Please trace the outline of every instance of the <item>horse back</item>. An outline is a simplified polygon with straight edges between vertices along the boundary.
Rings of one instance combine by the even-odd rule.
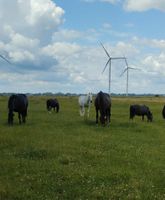
[[[8,102],[8,106],[9,110],[17,112],[26,112],[27,115],[28,100],[26,95],[24,94],[15,94],[17,95],[13,94],[15,95],[11,95]]]
[[[79,95],[78,101],[80,106],[86,106],[87,104],[87,97],[84,95],[80,96]]]
[[[95,107],[98,109],[107,109],[111,107],[111,99],[109,94],[105,93],[104,94],[101,90],[97,95],[95,101]]]

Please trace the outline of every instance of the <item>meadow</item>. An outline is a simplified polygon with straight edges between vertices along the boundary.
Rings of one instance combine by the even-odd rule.
[[[7,97],[0,97],[0,200],[53,200],[58,199],[65,200],[84,199],[94,200],[98,199],[103,200],[157,200],[161,200],[165,199],[165,121],[162,117],[161,112],[165,102],[165,98],[161,97],[132,97],[126,98],[112,97],[112,112],[111,123],[109,127],[95,126],[95,112],[94,105],[92,105],[89,119],[83,118],[79,116],[79,111],[77,97],[58,97],[60,104],[60,112],[49,114],[46,110],[46,100],[49,97],[35,96],[30,96],[27,123],[19,126],[16,114],[14,118],[14,126],[7,126]],[[129,106],[134,103],[145,104],[149,106],[153,114],[154,119],[152,123],[142,122],[140,117],[135,117],[134,121],[129,121]]]

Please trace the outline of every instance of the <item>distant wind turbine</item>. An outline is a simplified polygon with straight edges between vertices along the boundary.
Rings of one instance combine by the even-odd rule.
[[[101,42],[101,45],[103,48],[105,52],[108,57],[108,60],[102,72],[102,74],[105,70],[108,64],[109,64],[109,94],[111,94],[111,60],[125,59],[125,57],[111,57],[107,50],[105,48]]]
[[[129,82],[129,72],[130,68],[132,70],[139,70],[141,69],[130,67],[129,68],[128,63],[126,57],[123,59],[125,59],[126,67],[123,72],[122,72],[120,76],[122,76],[126,71],[127,73],[126,86],[126,96],[128,96],[128,92]]]

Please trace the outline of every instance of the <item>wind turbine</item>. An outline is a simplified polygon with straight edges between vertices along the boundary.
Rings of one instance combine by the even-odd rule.
[[[122,76],[126,71],[127,73],[126,86],[126,96],[128,96],[128,88],[129,84],[128,86],[129,80],[129,72],[130,68],[132,70],[139,70],[141,69],[130,67],[129,68],[128,63],[126,57],[124,57],[126,65],[126,67],[123,72],[122,72],[120,76]]]
[[[105,70],[108,64],[109,64],[109,94],[111,94],[111,60],[124,59],[126,58],[124,57],[111,57],[107,50],[105,48],[101,42],[101,45],[103,48],[105,52],[108,57],[108,60],[102,72],[103,74]]]

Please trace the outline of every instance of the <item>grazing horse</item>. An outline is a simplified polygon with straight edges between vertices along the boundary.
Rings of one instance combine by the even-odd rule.
[[[11,95],[8,101],[8,124],[11,125],[13,124],[13,120],[14,114],[13,112],[17,112],[18,113],[19,123],[20,125],[23,121],[24,124],[26,121],[27,112],[28,104],[28,100],[26,95],[24,94],[14,94],[12,95]]]
[[[85,114],[85,107],[87,107],[88,108],[87,113],[88,118],[89,116],[90,109],[92,102],[92,93],[88,93],[87,95],[83,95],[79,96],[78,102],[80,107],[80,116],[84,116]]]
[[[150,111],[149,107],[148,107],[145,105],[139,105],[135,104],[137,105],[131,105],[130,108],[130,119],[134,120],[133,119],[135,115],[140,116],[142,116],[142,120],[144,121],[144,116],[148,117],[147,118],[147,122],[148,121],[152,122],[153,118],[152,112]]]
[[[52,108],[53,108],[55,112],[55,107],[56,109],[57,114],[59,111],[59,103],[57,99],[48,99],[46,102],[47,110],[50,112]]]
[[[98,111],[100,111],[100,120],[101,124],[105,125],[106,123],[108,124],[110,123],[111,111],[111,99],[109,94],[105,93],[104,94],[101,90],[97,95],[95,101],[96,117],[96,124],[98,124]]]

